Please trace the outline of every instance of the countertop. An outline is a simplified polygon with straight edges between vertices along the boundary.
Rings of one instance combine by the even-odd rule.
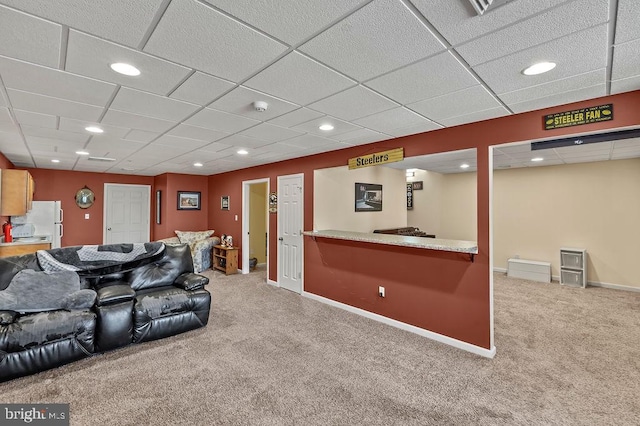
[[[44,236],[37,236],[25,238],[14,238],[13,242],[8,243],[4,242],[4,237],[0,238],[0,246],[15,246],[20,245],[41,244],[45,244],[53,242],[50,236],[42,235]]]
[[[409,247],[454,252],[465,253],[474,255],[478,253],[477,243],[473,241],[453,240],[433,238],[405,236],[376,233],[370,233],[335,230],[319,230],[317,231],[304,231],[303,235],[313,237],[339,239],[353,241]]]

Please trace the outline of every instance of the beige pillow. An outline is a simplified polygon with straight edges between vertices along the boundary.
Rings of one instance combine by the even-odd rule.
[[[176,230],[175,232],[181,244],[188,244],[192,243],[208,238],[214,234],[214,230],[200,231],[180,231]]]

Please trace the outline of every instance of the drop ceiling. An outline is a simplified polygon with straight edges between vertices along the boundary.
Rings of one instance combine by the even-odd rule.
[[[640,89],[640,3],[636,0],[503,0],[479,17],[468,0],[289,0],[271,1],[241,0],[56,0],[0,0],[0,150],[15,166],[153,176],[167,172],[209,175],[393,138],[612,94]],[[620,158],[633,150],[629,140],[600,147],[582,158]],[[527,164],[520,147],[501,147],[496,153],[496,165]],[[556,69],[543,75],[523,76],[522,69],[541,60],[557,62]],[[129,77],[114,73],[109,66],[113,62],[129,62],[141,70],[141,76]],[[571,154],[555,148],[548,156],[557,162],[572,162]],[[75,153],[80,150],[116,161],[92,161]],[[83,128],[99,124],[105,132],[91,136]],[[254,101],[268,102],[267,111],[259,112],[252,107]],[[317,127],[330,122],[335,128],[327,133]]]

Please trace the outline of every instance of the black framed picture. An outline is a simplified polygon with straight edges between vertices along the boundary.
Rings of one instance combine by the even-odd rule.
[[[382,184],[355,183],[355,212],[374,211],[382,211]]]
[[[221,209],[224,210],[229,210],[229,202],[230,204],[229,196],[222,196],[221,199]]]
[[[177,208],[179,210],[201,210],[201,192],[185,191],[178,191]]]
[[[161,222],[161,190],[157,190],[156,193],[156,224],[160,224]]]

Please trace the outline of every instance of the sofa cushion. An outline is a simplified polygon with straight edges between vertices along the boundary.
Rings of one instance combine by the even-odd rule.
[[[187,245],[182,244],[175,246],[166,246],[165,253],[163,257],[153,263],[138,267],[128,273],[126,281],[130,283],[131,288],[138,290],[172,285],[178,276],[186,272],[193,272],[193,263],[190,251]]]
[[[80,294],[73,294],[81,290],[79,277],[77,273],[70,271],[49,272],[24,269],[15,275],[6,289],[0,292],[0,310],[12,310],[20,312],[37,312],[60,309],[83,309],[92,306],[96,293],[92,290],[83,290]]]
[[[189,244],[194,243],[198,241],[206,239],[214,234],[214,230],[200,231],[180,231],[176,230],[175,232],[181,244]]]

